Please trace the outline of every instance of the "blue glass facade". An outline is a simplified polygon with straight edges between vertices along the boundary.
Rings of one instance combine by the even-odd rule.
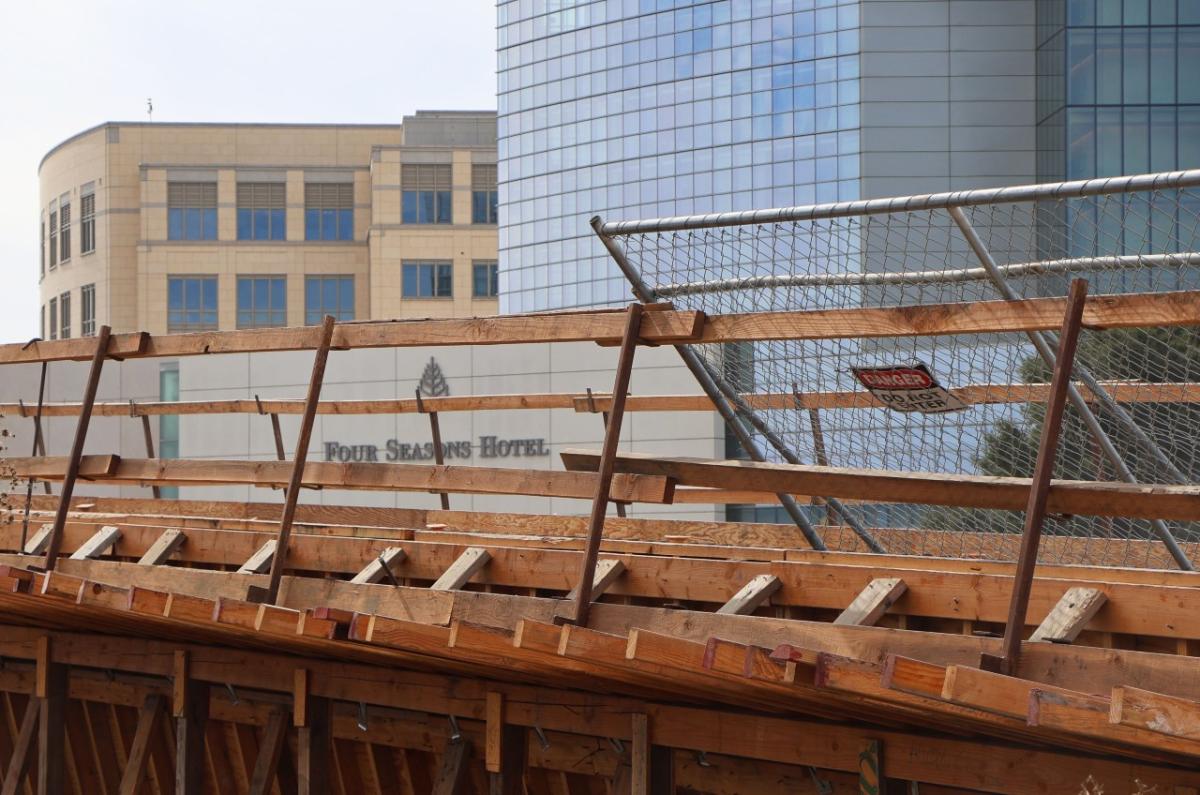
[[[498,4],[498,63],[501,310],[515,312],[626,301],[630,290],[586,224],[595,213],[610,220],[856,199],[859,195],[859,5],[857,0],[597,0],[513,0]]]
[[[1077,179],[1200,167],[1200,0],[1038,0],[1038,174],[1042,180]]]

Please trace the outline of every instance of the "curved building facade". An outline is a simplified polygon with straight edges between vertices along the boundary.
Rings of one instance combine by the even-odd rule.
[[[51,150],[41,163],[41,334],[47,338],[91,334],[102,323],[121,331],[140,329],[155,333],[307,324],[330,312],[340,319],[478,315],[496,312],[495,116],[494,112],[419,112],[399,125],[306,125],[107,123],[74,136]]]

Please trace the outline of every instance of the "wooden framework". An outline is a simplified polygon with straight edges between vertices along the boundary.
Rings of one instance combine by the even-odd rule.
[[[64,483],[65,495],[28,497],[29,539],[21,505],[0,527],[0,792],[91,793],[524,793],[532,795],[818,791],[825,787],[932,792],[1078,792],[1089,780],[1109,792],[1192,793],[1200,787],[1200,685],[1193,673],[1200,643],[1193,574],[1098,567],[1022,565],[804,549],[792,527],[608,517],[609,504],[731,498],[767,492],[1029,509],[1031,529],[1040,510],[1200,519],[1200,491],[1196,487],[1049,482],[1045,463],[1038,478],[936,478],[908,473],[659,458],[616,451],[623,412],[697,403],[690,397],[625,398],[636,345],[832,336],[887,336],[1051,329],[1061,325],[1068,301],[1040,299],[948,306],[709,317],[666,307],[454,321],[376,323],[160,337],[120,335],[91,344],[94,376],[105,358],[277,350],[317,351],[298,444],[290,461],[277,434],[278,462],[168,461],[81,455],[94,390],[84,396],[73,455],[7,459],[20,476]],[[603,450],[565,452],[566,473],[466,467],[308,463],[307,438],[316,414],[408,410],[431,414],[450,409],[531,407],[544,398],[558,407],[608,412]],[[622,345],[613,393],[580,406],[578,396],[410,401],[319,402],[324,360],[331,350],[359,347],[513,343],[549,340]],[[303,486],[475,493],[543,494],[592,500],[587,519],[439,511],[300,505]],[[284,505],[73,498],[66,484],[78,477],[109,483],[245,483],[286,489]],[[1074,321],[1101,327],[1200,324],[1200,293],[1074,299]],[[84,359],[84,340],[0,347],[0,363]],[[254,400],[255,411],[277,418],[296,403]],[[1060,399],[1070,356],[1040,400]],[[1003,657],[1003,673],[979,669],[985,655]],[[223,402],[204,409],[242,411],[242,403]],[[890,535],[928,541],[918,529]],[[1084,539],[1053,539],[1063,550]]]

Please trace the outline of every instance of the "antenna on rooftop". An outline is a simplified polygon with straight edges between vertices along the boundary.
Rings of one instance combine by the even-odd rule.
[[[150,121],[152,121],[154,107],[153,106],[152,98],[148,97],[146,101],[147,114]]]

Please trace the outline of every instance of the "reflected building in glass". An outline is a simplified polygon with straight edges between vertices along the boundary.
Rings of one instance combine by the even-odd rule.
[[[587,225],[595,213],[611,220],[783,206],[1026,182],[1035,176],[1035,0],[719,0],[710,3],[681,0],[511,0],[498,3],[498,69],[501,310],[513,312],[615,303],[629,299],[629,289]]]

